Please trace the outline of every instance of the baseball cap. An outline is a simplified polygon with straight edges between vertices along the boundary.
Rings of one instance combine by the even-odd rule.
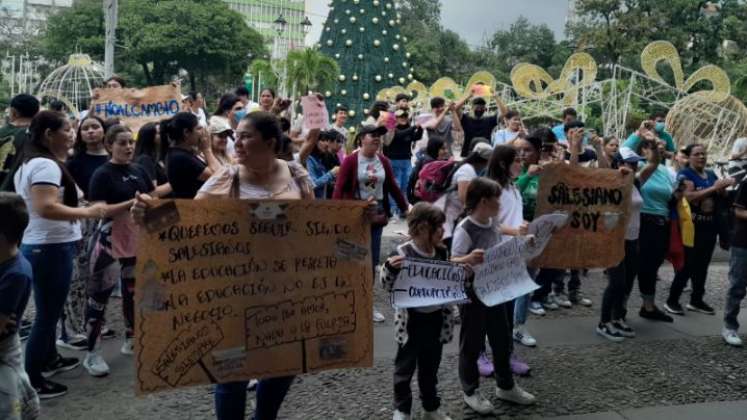
[[[619,159],[627,163],[636,163],[645,159],[639,155],[629,147],[621,147],[619,150]]]
[[[220,118],[216,118],[211,121],[207,131],[211,134],[215,134],[222,133],[228,131],[233,131],[229,124],[227,119]]]
[[[493,150],[493,149],[489,144],[483,143],[479,143],[474,146],[472,153],[476,153],[477,154],[482,158],[486,160],[489,160],[492,154]]]
[[[381,136],[385,135],[388,131],[386,127],[382,126],[374,125],[361,125],[358,131],[358,136],[362,136],[368,134],[377,134]]]

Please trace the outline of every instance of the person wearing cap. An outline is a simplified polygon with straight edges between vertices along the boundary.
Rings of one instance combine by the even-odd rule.
[[[471,181],[479,176],[487,166],[489,160],[492,154],[492,147],[486,143],[478,143],[470,154],[465,159],[460,162],[458,167],[453,174],[448,191],[444,196],[445,201],[443,205],[445,209],[446,219],[444,226],[444,242],[450,249],[455,223],[464,210],[464,204],[466,201],[467,189]],[[435,203],[439,204],[440,200]]]
[[[473,94],[471,91],[469,96],[456,103],[455,107],[458,113],[461,113],[461,109],[467,100],[472,99],[471,103],[472,107],[470,112],[461,114],[459,119],[464,135],[464,145],[461,152],[462,157],[468,156],[471,151],[470,146],[473,138],[480,137],[490,139],[493,131],[499,124],[500,113],[486,115],[487,109],[487,103],[484,97],[477,97],[473,98]]]
[[[410,99],[411,99],[409,95],[405,93],[400,93],[396,95],[395,100],[395,105],[398,110],[400,110],[407,111],[409,114],[409,103]]]
[[[631,200],[625,236],[625,257],[618,265],[607,270],[608,284],[603,294],[600,321],[596,328],[597,334],[612,341],[617,342],[629,338],[635,337],[635,332],[626,322],[626,306],[638,269],[638,239],[640,227],[640,216],[643,200],[639,190],[646,180],[638,178],[634,183],[635,187],[631,189]],[[606,153],[599,156],[599,168],[607,168],[618,169],[626,176],[632,176],[636,173],[639,162],[644,159],[628,147],[623,147],[615,154],[609,157]]]
[[[389,159],[379,152],[382,142],[382,137],[387,134],[387,129],[381,126],[368,124],[360,127],[356,136],[356,145],[360,148],[346,157],[339,170],[332,199],[361,200],[376,204],[376,212],[371,224],[371,248],[373,273],[375,278],[376,267],[379,263],[381,242],[383,230],[391,216],[389,201],[391,196],[396,202],[401,214],[405,214],[408,210],[408,205],[398,185]],[[382,322],[386,319],[374,306],[372,319],[376,322]]]
[[[213,119],[208,129],[208,132],[210,136],[211,148],[215,157],[223,166],[233,164],[234,160],[228,153],[227,149],[229,141],[233,135],[233,130],[226,120],[222,119]]]
[[[398,108],[395,112],[396,123],[397,123],[392,141],[384,146],[383,152],[386,157],[390,159],[394,173],[395,178],[400,189],[404,190],[407,186],[412,168],[412,150],[413,144],[422,138],[423,132],[422,127],[415,125],[411,125],[408,111]],[[392,214],[397,214],[396,203],[390,202]],[[403,218],[405,214],[398,214]]]

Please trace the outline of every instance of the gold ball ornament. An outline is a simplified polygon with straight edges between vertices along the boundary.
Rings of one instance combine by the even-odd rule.
[[[348,39],[349,40],[346,40],[345,44],[347,47],[351,47],[353,44],[352,40]]]
[[[372,23],[374,24],[378,24],[379,22],[379,18],[377,17],[373,17],[372,19]]]
[[[350,9],[346,9],[345,12],[345,14],[350,15],[351,13]]]
[[[365,32],[365,27],[361,27],[363,26],[359,27],[359,31],[362,33]]]
[[[349,20],[351,24],[352,23],[355,23],[357,20],[355,16],[351,16]]]
[[[398,80],[400,84],[404,84],[406,80],[404,77],[400,77]]]
[[[338,76],[338,80],[342,82],[344,82],[346,80],[346,76],[341,74],[341,75]]]
[[[348,116],[351,117],[355,117],[356,113],[354,110],[349,110],[348,112]]]
[[[330,91],[325,91],[325,95],[326,97],[330,97],[332,96],[332,92]]]
[[[388,33],[389,32],[385,29],[383,30],[382,31],[382,35],[386,36]]]
[[[363,54],[358,54],[357,58],[360,60],[363,60],[364,57]]]
[[[394,78],[394,77],[393,73],[388,73],[387,77],[388,75],[388,79],[389,77],[390,79]]]
[[[406,52],[405,55],[405,57],[409,59],[411,56],[412,55],[408,52]]]
[[[399,44],[397,44],[395,43],[392,48],[394,49],[392,50],[398,51],[400,47]]]
[[[379,47],[381,44],[381,42],[377,39],[376,38],[373,42],[374,47]]]
[[[360,0],[353,0],[353,4],[358,5],[360,2]]]
[[[412,73],[409,73],[407,76],[407,77],[409,80],[413,80],[413,76]]]
[[[384,57],[383,61],[386,63],[390,62],[389,61],[389,57]]]
[[[327,46],[331,46],[333,45],[333,41],[331,39],[326,41]]]
[[[393,20],[389,20],[389,26],[393,26],[391,27],[395,26],[395,21]]]
[[[347,95],[347,90],[343,89],[340,92],[341,95],[343,96]]]
[[[364,93],[362,96],[364,100],[368,100],[370,99],[370,95],[368,93]]]
[[[352,76],[352,80],[354,81],[358,81],[359,78],[357,74],[355,74]]]
[[[374,0],[373,3],[374,6],[378,6],[380,5],[380,1],[378,0]]]
[[[347,32],[347,30],[343,28],[341,31],[342,34],[346,34]]]
[[[376,82],[381,82],[382,80],[382,76],[380,75],[376,75],[374,78]]]

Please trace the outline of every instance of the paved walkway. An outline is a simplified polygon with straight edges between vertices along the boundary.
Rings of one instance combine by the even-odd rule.
[[[446,346],[440,372],[439,384],[443,408],[455,419],[538,418],[619,420],[624,419],[701,419],[714,420],[747,419],[747,350],[727,347],[719,337],[727,270],[725,264],[714,264],[710,271],[707,299],[720,312],[715,316],[690,313],[671,324],[652,323],[637,317],[638,299],[631,299],[629,320],[639,337],[620,343],[609,343],[595,334],[601,292],[606,283],[600,272],[594,271],[583,282],[583,290],[594,300],[594,307],[554,311],[543,317],[531,317],[528,326],[540,345],[533,349],[518,347],[516,352],[532,366],[532,377],[518,379],[521,386],[538,396],[538,404],[529,408],[497,403],[493,416],[479,417],[462,403],[457,373],[457,347],[455,341]],[[67,396],[43,403],[44,419],[118,420],[123,419],[214,419],[211,386],[202,386],[140,397],[134,396],[133,359],[119,354],[120,338],[103,343],[103,353],[113,372],[106,378],[93,378],[80,368],[54,378],[71,387]],[[375,359],[373,368],[332,371],[298,377],[281,411],[281,419],[385,420],[391,417],[391,378],[395,348],[390,320],[374,329]],[[110,313],[114,329],[122,331],[119,300],[114,300]],[[671,268],[664,267],[658,295],[665,295],[671,281]],[[485,396],[494,397],[490,381],[484,380],[481,390]],[[377,290],[376,300],[382,308],[386,298],[381,290]],[[414,380],[415,414],[418,419],[420,409]],[[747,311],[743,311],[741,322],[747,326]]]

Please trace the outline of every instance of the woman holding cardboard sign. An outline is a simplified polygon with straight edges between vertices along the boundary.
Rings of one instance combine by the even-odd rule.
[[[383,230],[391,216],[389,201],[390,196],[394,198],[402,214],[408,213],[408,205],[396,181],[390,160],[379,152],[383,136],[387,134],[387,128],[380,125],[362,125],[358,131],[356,142],[360,148],[345,158],[338,173],[333,195],[333,199],[365,200],[377,205],[377,214],[373,217],[371,229],[372,263],[375,279],[375,269],[378,264]],[[373,322],[383,322],[386,318],[374,307],[373,314]]]
[[[274,115],[263,112],[253,112],[244,117],[240,122],[236,131],[236,150],[237,164],[222,167],[204,183],[195,196],[196,200],[233,198],[250,199],[278,199],[285,200],[314,198],[313,185],[306,171],[300,164],[276,159],[276,153],[281,145],[280,140],[282,134],[278,120]],[[275,419],[285,396],[293,381],[294,376],[260,380],[257,389],[257,403],[254,416],[255,420],[271,420]],[[232,419],[243,418],[246,407],[246,391],[248,382],[241,381],[216,385],[215,393],[215,408],[218,419]],[[132,214],[138,224],[143,225],[145,210],[150,206],[151,198],[144,194],[138,196],[136,203],[132,208]]]

